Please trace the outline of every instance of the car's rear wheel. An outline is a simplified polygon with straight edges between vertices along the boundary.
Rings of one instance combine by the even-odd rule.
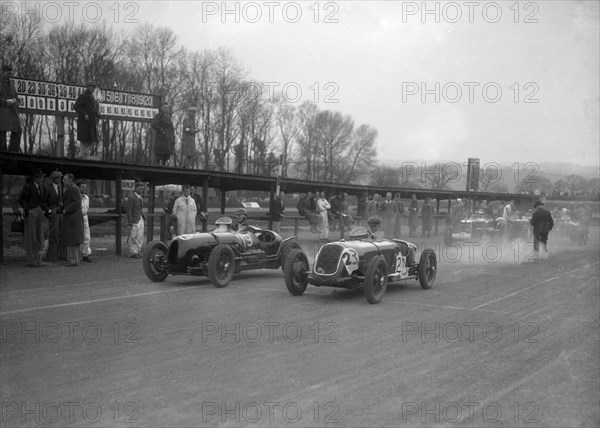
[[[211,282],[214,286],[219,288],[227,286],[231,280],[235,271],[235,256],[231,247],[225,244],[218,244],[211,252],[207,264],[208,275]]]
[[[280,257],[280,262],[282,270],[285,272],[285,263],[287,259],[287,255],[293,250],[301,250],[300,246],[297,242],[293,241],[291,242],[285,242],[283,245]]]
[[[289,292],[293,295],[298,296],[304,293],[308,284],[308,277],[309,265],[307,257],[300,249],[293,248],[288,253],[283,267],[286,286]]]
[[[167,259],[168,247],[161,241],[155,240],[147,244],[144,250],[142,259],[144,272],[151,281],[156,282],[164,281],[168,275],[167,266]]]
[[[381,301],[387,289],[388,279],[387,275],[388,271],[387,262],[383,256],[375,256],[369,261],[363,285],[363,289],[365,296],[369,303],[373,304],[378,303]]]
[[[418,267],[418,271],[419,279],[420,284],[423,289],[428,289],[432,288],[435,282],[437,271],[437,257],[433,249],[425,249],[422,253],[420,259]]]

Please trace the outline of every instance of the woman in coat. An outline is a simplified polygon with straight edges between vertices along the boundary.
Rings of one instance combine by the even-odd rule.
[[[82,199],[80,191],[74,182],[74,178],[72,174],[66,174],[63,178],[64,187],[63,192],[63,217],[61,231],[61,239],[67,249],[67,262],[66,266],[77,266],[79,262],[80,245],[84,243],[84,223],[82,211]]]
[[[98,130],[97,132],[98,119],[101,118],[98,107],[98,103],[94,98],[93,93],[97,86],[97,83],[89,80],[86,84],[86,90],[79,95],[74,105],[74,109],[77,114],[77,138],[80,143],[80,151],[79,156],[84,159],[87,159],[93,146],[98,140]]]
[[[158,165],[166,166],[168,161],[174,152],[175,141],[174,134],[174,127],[169,113],[167,109],[168,105],[168,102],[163,102],[157,115],[155,116],[151,126],[155,133],[154,148],[154,152],[156,159]]]
[[[431,204],[431,199],[426,197],[424,204],[421,209],[422,229],[422,235],[429,237],[432,226],[434,211],[433,207]]]

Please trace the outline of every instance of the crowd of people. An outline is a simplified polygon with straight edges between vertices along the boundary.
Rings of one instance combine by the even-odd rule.
[[[77,266],[81,260],[91,262],[90,257],[91,253],[90,244],[91,238],[88,219],[89,199],[87,192],[87,183],[83,181],[75,181],[73,174],[68,173],[64,175],[58,169],[50,174],[51,183],[44,184],[45,175],[41,169],[36,168],[21,191],[18,200],[19,206],[13,206],[14,213],[24,217],[24,227],[23,244],[26,255],[26,266],[31,267],[39,267],[43,265],[42,260],[42,252],[44,248],[44,220],[49,222],[48,245],[43,260],[51,262],[63,260],[66,266]]]

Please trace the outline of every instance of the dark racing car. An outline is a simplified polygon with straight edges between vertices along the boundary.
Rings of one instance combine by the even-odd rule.
[[[245,226],[242,230],[232,230],[232,220],[227,217],[223,217],[216,221],[217,227],[213,232],[186,234],[175,237],[168,245],[158,240],[152,241],[146,246],[143,256],[143,267],[147,276],[151,281],[158,282],[165,280],[169,274],[178,275],[207,276],[215,287],[224,287],[231,281],[233,274],[244,270],[259,269],[277,269],[283,266],[287,253],[293,249],[301,249],[295,237],[283,239],[280,235],[272,231],[249,226]]]
[[[316,286],[323,286],[352,289],[362,287],[368,303],[380,303],[387,289],[388,282],[417,279],[424,290],[434,286],[437,270],[437,258],[433,249],[424,249],[417,264],[416,259],[417,248],[415,244],[397,239],[371,239],[366,229],[360,228],[350,233],[349,240],[342,240],[326,244],[318,252],[311,271],[306,255],[300,249],[294,249],[287,253],[284,270],[286,286],[291,295],[302,295],[309,284]]]

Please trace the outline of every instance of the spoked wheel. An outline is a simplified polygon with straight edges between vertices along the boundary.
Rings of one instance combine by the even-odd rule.
[[[387,289],[388,279],[387,273],[388,271],[387,263],[383,256],[374,256],[369,262],[366,272],[365,279],[363,283],[363,289],[365,296],[369,303],[373,304],[378,303],[381,301]]]
[[[422,253],[420,259],[418,267],[418,271],[419,279],[420,284],[423,289],[428,289],[432,288],[435,282],[437,271],[437,258],[434,250],[430,249],[425,249]]]
[[[168,248],[162,241],[156,240],[146,245],[143,254],[143,268],[145,273],[150,280],[154,282],[162,282],[168,276],[167,265],[167,258]]]
[[[235,271],[235,256],[231,247],[225,244],[219,244],[212,250],[208,259],[208,263],[207,267],[208,271],[208,275],[211,282],[215,287],[220,288],[227,286],[231,280]]]
[[[301,249],[294,249],[296,248],[290,250],[287,254],[284,266],[284,273],[286,286],[288,290],[292,295],[299,296],[305,292],[308,284],[308,278],[309,264],[306,256]]]

